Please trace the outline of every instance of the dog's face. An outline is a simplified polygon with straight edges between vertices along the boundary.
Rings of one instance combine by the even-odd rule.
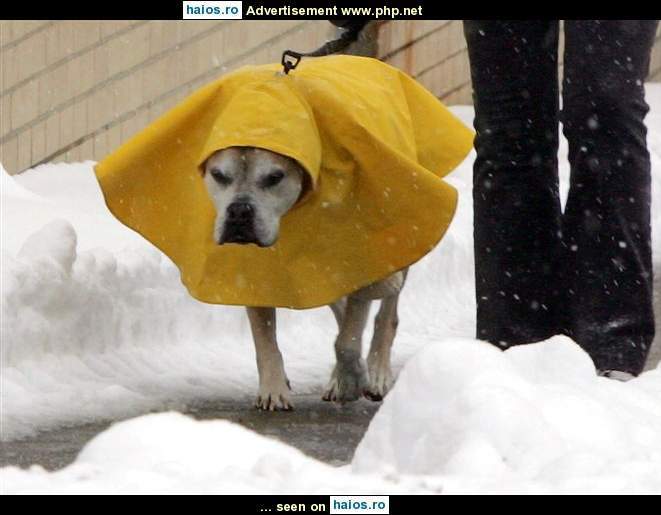
[[[250,147],[231,147],[216,152],[205,162],[203,172],[205,184],[217,211],[213,238],[219,244],[231,243],[246,244],[253,243],[263,247],[271,246],[277,241],[281,217],[295,204],[302,192],[305,172],[297,162],[290,158],[267,150]]]

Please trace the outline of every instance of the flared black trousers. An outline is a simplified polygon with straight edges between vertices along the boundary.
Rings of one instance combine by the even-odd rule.
[[[651,174],[644,119],[649,108],[644,99],[644,85],[658,21],[646,20],[567,20],[564,24],[565,45],[561,111],[559,103],[558,66],[559,21],[467,21],[463,22],[469,53],[474,95],[477,158],[474,167],[474,229],[477,311],[477,337],[505,347],[542,340],[556,334],[568,334],[588,352],[599,370],[623,370],[637,375],[643,368],[654,333],[650,212]],[[568,142],[571,171],[570,190],[564,213],[560,208],[557,153],[560,121]]]

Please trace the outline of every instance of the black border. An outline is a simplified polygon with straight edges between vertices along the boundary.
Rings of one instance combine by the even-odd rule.
[[[259,0],[243,0],[243,10],[245,14],[249,6],[281,7],[286,6],[298,7],[361,6],[381,7],[385,5],[393,7],[411,7],[422,6],[422,16],[402,17],[396,19],[465,19],[470,18],[493,19],[645,19],[661,17],[661,8],[653,8],[654,2],[628,2],[624,4],[612,2],[603,2],[596,7],[588,2],[565,2],[554,0],[546,2],[508,3],[503,1],[486,3],[472,2],[444,2],[440,0],[342,0],[330,1],[293,0],[289,1]],[[1,20],[182,20],[182,0],[157,0],[153,2],[120,0],[102,0],[77,2],[73,0],[43,2],[39,0],[33,3],[28,0],[14,1],[4,1],[0,14]],[[244,17],[244,20],[326,19],[324,15],[308,17],[280,15],[276,16]],[[186,20],[193,23],[197,20]]]

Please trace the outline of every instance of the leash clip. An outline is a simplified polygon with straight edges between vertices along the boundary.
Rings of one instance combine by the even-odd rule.
[[[296,68],[300,62],[303,56],[303,54],[290,50],[285,50],[282,55],[281,63],[283,67],[284,74],[286,75],[292,70]]]

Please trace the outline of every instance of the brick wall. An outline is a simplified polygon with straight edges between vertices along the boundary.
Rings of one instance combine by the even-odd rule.
[[[0,24],[1,84],[0,95],[0,159],[9,173],[15,173],[44,161],[75,161],[100,158],[197,88],[225,72],[247,63],[264,63],[278,60],[284,48],[317,48],[333,33],[326,22],[295,21],[238,23],[197,21],[191,22],[135,21],[107,22],[4,22]]]

